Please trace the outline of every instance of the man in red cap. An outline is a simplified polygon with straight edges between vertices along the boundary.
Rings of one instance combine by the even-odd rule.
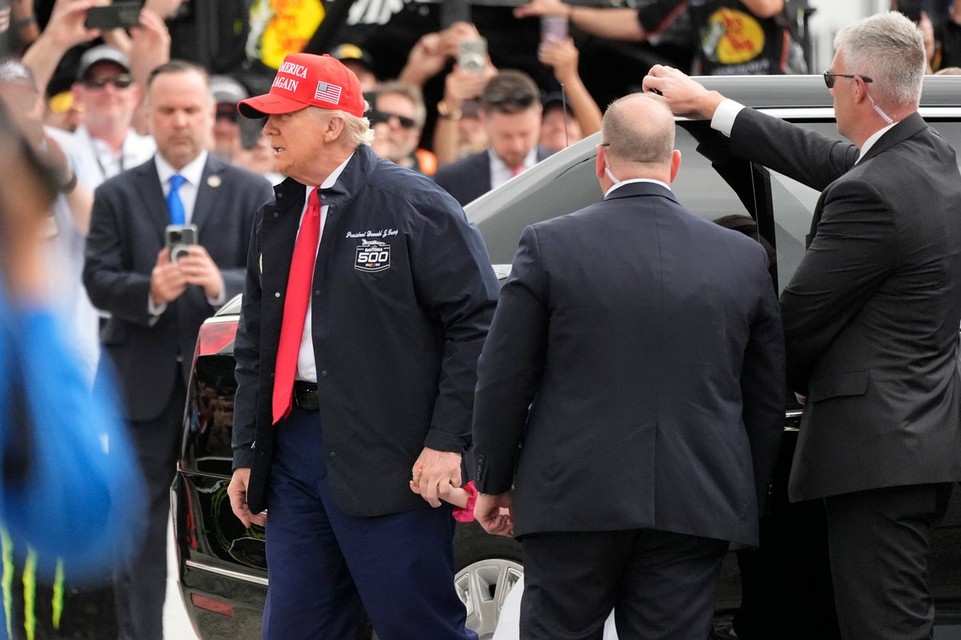
[[[461,456],[469,445],[476,364],[495,305],[497,285],[482,238],[453,199],[425,177],[376,156],[368,146],[372,136],[359,81],[342,63],[329,56],[290,54],[282,62],[269,93],[239,102],[238,108],[245,117],[268,117],[265,128],[275,152],[277,170],[288,177],[257,215],[250,246],[244,299],[235,345],[237,389],[233,430],[234,474],[228,490],[233,511],[245,525],[264,524],[268,506],[267,555],[270,583],[264,615],[263,639],[356,638],[364,608],[381,640],[416,637],[434,640],[477,638],[465,626],[466,612],[453,587],[452,542],[454,519],[438,497],[440,487],[461,485]],[[412,492],[409,484],[415,467],[424,469]]]

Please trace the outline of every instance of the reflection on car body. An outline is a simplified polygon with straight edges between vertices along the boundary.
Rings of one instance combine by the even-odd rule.
[[[234,382],[232,344],[240,304],[235,299],[203,326],[184,424],[183,454],[173,496],[181,586],[189,615],[204,640],[258,638],[267,579],[262,528],[245,529],[232,514],[225,493],[231,467],[230,434]],[[726,145],[706,122],[679,120],[677,144],[683,155],[681,171],[672,187],[683,205],[710,220],[733,214],[752,215],[760,233],[776,250],[775,278],[778,291],[788,282],[802,255],[818,193],[781,175],[727,155]],[[594,171],[598,133],[538,164],[514,180],[476,200],[464,209],[481,231],[500,278],[504,278],[523,229],[530,224],[579,209],[602,198]],[[485,536],[476,526],[460,527],[454,542],[458,592],[468,607],[469,622],[484,638],[492,634],[500,604],[522,569],[519,546],[512,540]],[[704,84],[733,99],[838,139],[829,96],[819,75],[754,77],[704,78]],[[961,491],[956,491],[948,513],[933,539],[930,579],[940,624],[961,624]],[[926,78],[920,114],[957,148],[961,148],[961,77],[938,76]],[[737,573],[732,563],[726,563],[717,604],[720,613],[736,608],[741,597]],[[799,423],[800,407],[786,399],[785,442],[779,464],[785,478]]]

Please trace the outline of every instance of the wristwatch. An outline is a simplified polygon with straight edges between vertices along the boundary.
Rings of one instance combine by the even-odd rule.
[[[443,100],[437,103],[437,110],[439,117],[451,120],[457,120],[461,119],[462,115],[461,109],[450,109]]]

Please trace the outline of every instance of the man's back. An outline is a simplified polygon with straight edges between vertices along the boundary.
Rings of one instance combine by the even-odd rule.
[[[525,336],[532,352],[515,355],[519,369],[528,358],[543,363],[517,470],[515,533],[653,528],[744,542],[756,542],[756,509],[751,449],[774,450],[779,440],[779,426],[749,433],[743,424],[756,406],[776,426],[782,413],[783,380],[759,375],[742,390],[742,382],[770,361],[753,358],[758,352],[780,354],[780,325],[765,253],[758,243],[706,221],[681,207],[666,188],[649,182],[620,186],[604,203],[527,229],[522,245],[533,252],[515,257],[514,270],[502,293],[502,306],[531,296],[549,318],[544,334]],[[496,393],[496,389],[479,389],[478,394]]]

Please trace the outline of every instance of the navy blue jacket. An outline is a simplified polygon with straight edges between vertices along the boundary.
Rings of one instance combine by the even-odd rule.
[[[339,508],[352,515],[373,516],[430,506],[408,488],[412,465],[425,446],[442,451],[464,452],[470,443],[472,405],[477,360],[489,327],[499,289],[482,238],[455,201],[428,178],[377,157],[366,145],[357,149],[333,188],[320,196],[328,208],[314,274],[311,327],[318,380],[320,410],[330,483]],[[290,178],[275,188],[275,196],[256,215],[249,253],[245,289],[235,348],[237,382],[233,433],[234,467],[251,467],[247,499],[252,510],[264,509],[264,487],[272,456],[271,394],[287,279],[306,188]]]

